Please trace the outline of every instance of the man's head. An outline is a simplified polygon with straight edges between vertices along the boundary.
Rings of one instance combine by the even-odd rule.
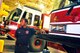
[[[22,18],[20,22],[21,27],[22,26],[26,26],[28,24],[28,20],[23,18]]]

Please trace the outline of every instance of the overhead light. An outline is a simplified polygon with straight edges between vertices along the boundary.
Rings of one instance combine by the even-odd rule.
[[[44,9],[45,8],[44,4],[41,4],[39,5],[40,9]]]
[[[4,0],[0,0],[0,8],[1,6],[1,5],[3,1]]]

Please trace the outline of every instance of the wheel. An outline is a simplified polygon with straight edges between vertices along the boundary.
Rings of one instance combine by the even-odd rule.
[[[29,47],[30,51],[33,52],[39,52],[43,50],[45,48],[46,42],[45,40],[41,40],[37,38],[36,39],[37,35],[33,35],[30,40]]]

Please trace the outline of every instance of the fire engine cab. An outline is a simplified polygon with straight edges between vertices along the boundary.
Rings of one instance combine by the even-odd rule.
[[[4,28],[6,28],[10,30],[8,33],[8,35],[12,38],[15,39],[15,35],[14,35],[17,28],[19,28],[20,27],[20,20],[21,20],[21,18],[25,18],[25,19],[28,19],[28,25],[29,25],[29,27],[31,27],[36,29],[45,29],[45,30],[48,30],[49,27],[49,23],[50,23],[50,16],[48,14],[42,14],[41,11],[30,7],[28,6],[19,6],[19,7],[17,7],[17,8],[11,11],[10,15],[7,18],[6,20],[3,20],[4,22],[3,24],[0,24],[1,28],[5,29]],[[46,21],[47,21],[47,24],[46,24]],[[49,20],[48,22],[47,20]],[[5,24],[5,27],[4,27]],[[44,19],[45,19],[45,20]],[[44,21],[43,20],[44,20]]]

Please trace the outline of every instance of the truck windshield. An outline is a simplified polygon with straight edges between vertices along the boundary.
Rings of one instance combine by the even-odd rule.
[[[12,14],[11,19],[12,20],[16,22],[18,22],[19,18],[21,14],[22,10],[21,10],[17,8]]]
[[[53,10],[53,11],[64,8],[70,7],[75,5],[79,5],[78,4],[80,1],[80,0],[72,0],[74,1],[70,0],[55,0],[53,7],[54,5]]]

